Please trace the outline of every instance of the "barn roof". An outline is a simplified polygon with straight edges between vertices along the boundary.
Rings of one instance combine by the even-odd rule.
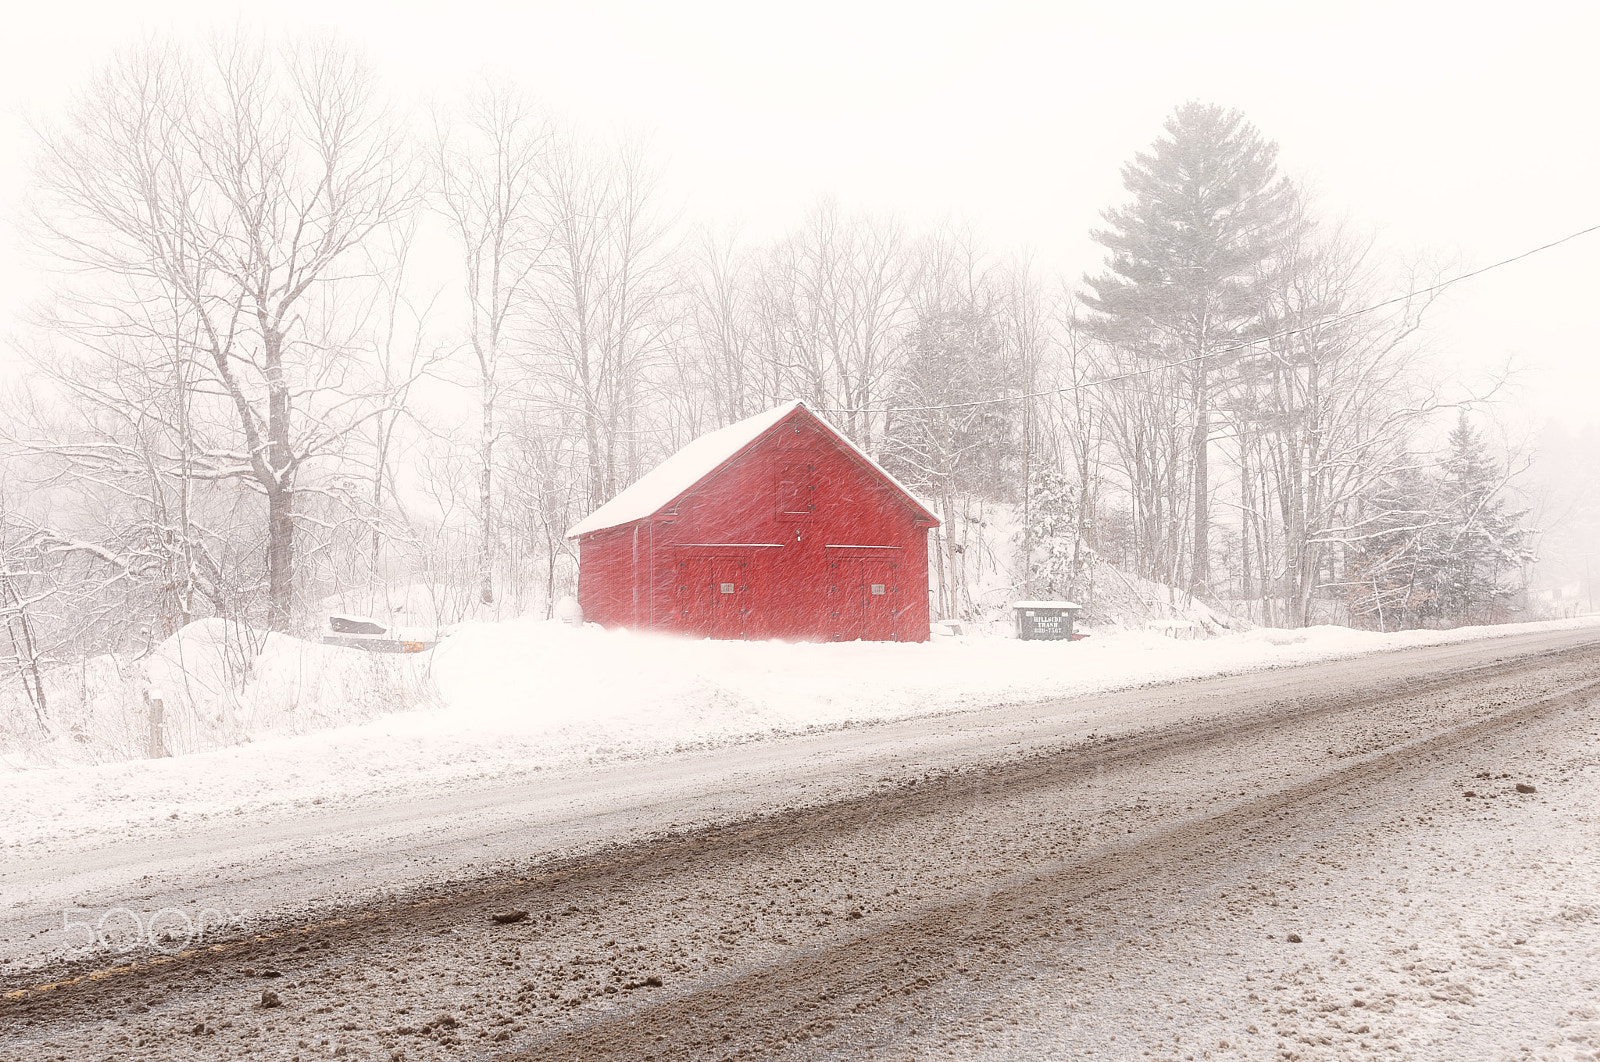
[[[805,403],[794,399],[693,440],[569,530],[566,537],[571,538],[631,523],[659,512],[740,453]],[[937,521],[930,506],[915,495],[819,415],[806,408],[806,412],[885,481],[923,511],[928,519]]]

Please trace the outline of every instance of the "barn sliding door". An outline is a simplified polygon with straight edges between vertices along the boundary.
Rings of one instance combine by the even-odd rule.
[[[677,597],[679,612],[679,630],[685,634],[722,639],[740,639],[746,637],[750,595],[750,571],[748,557],[685,557],[677,562],[678,574]]]
[[[862,558],[840,558],[830,562],[830,587],[832,639],[838,641],[869,640],[893,640],[897,638],[897,620],[899,608],[898,562],[886,559]]]

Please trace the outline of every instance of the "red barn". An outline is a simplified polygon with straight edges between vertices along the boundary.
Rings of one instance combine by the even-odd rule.
[[[929,636],[927,530],[939,524],[931,510],[853,444],[800,402],[790,402],[695,440],[568,531],[579,543],[579,600],[586,619],[603,625],[725,639],[874,640],[925,641]]]

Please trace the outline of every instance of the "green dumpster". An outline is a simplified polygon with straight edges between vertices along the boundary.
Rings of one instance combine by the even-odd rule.
[[[1072,640],[1074,617],[1082,607],[1069,601],[1020,601],[1012,604],[1015,619],[1017,638],[1024,640]]]

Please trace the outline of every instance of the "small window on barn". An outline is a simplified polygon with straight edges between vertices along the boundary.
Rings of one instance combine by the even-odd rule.
[[[816,508],[816,494],[814,478],[815,464],[809,462],[787,462],[780,466],[777,485],[777,515],[780,520],[806,520],[812,518]]]

